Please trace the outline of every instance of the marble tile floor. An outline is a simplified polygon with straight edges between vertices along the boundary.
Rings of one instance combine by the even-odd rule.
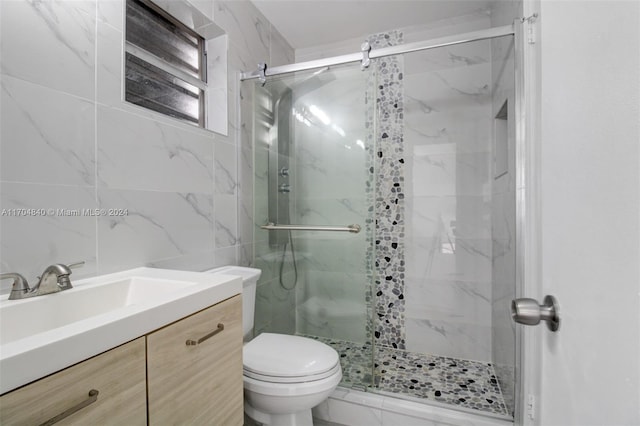
[[[492,364],[483,362],[445,357],[435,355],[416,353],[384,347],[375,348],[375,363],[372,364],[373,350],[372,345],[311,336],[306,336],[319,340],[331,346],[340,354],[343,371],[343,379],[341,386],[363,390],[368,387],[374,392],[392,395],[399,394],[410,399],[427,400],[492,414],[507,416],[508,414],[500,388],[498,384]]]

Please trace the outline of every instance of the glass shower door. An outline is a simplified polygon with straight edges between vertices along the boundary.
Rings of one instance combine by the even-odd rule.
[[[383,161],[376,162],[378,181],[376,199],[386,200],[387,205],[376,205],[377,276],[376,292],[387,299],[377,303],[377,311],[385,314],[386,325],[376,318],[376,340],[375,363],[379,365],[381,379],[375,391],[411,400],[430,401],[506,418],[512,416],[515,375],[515,330],[508,311],[516,287],[515,226],[516,176],[515,157],[513,36],[426,50],[380,59],[375,63],[380,69],[391,68],[396,72],[380,76],[378,100],[387,86],[396,88],[390,95],[394,102],[378,102],[379,148]],[[403,114],[394,116],[395,105],[401,106]]]
[[[369,385],[372,381],[372,334],[373,232],[374,226],[373,213],[373,101],[371,97],[373,81],[368,71],[361,71],[357,64],[304,72],[269,79],[264,86],[257,82],[244,82],[243,89],[253,91],[253,110],[254,169],[255,265],[264,271],[257,290],[255,333],[274,332],[307,336],[330,344],[340,353],[343,369],[343,385]],[[298,230],[277,230],[282,225],[321,226],[347,228],[357,224],[361,232]],[[270,222],[276,229],[267,230],[260,227]]]
[[[516,333],[508,310],[518,282],[516,210],[517,189],[515,99],[514,37],[509,35],[374,59],[366,72],[357,65],[321,69],[268,80],[266,84],[243,82],[252,94],[254,159],[255,265],[263,270],[256,308],[256,333],[267,331],[308,336],[330,344],[340,353],[346,385],[412,401],[435,403],[505,419],[513,418],[516,377]],[[360,233],[277,229],[283,225],[347,227],[356,224],[362,228]],[[393,32],[373,39],[375,48],[400,40],[400,34]]]

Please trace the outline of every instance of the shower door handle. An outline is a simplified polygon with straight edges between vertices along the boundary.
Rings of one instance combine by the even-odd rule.
[[[539,305],[535,299],[525,298],[514,299],[511,304],[511,314],[514,321],[521,324],[528,325],[537,325],[542,321],[546,321],[548,329],[554,332],[558,330],[560,323],[557,300],[552,296],[547,294],[544,299],[543,304]]]

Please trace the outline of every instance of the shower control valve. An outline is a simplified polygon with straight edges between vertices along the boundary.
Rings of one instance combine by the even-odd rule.
[[[282,184],[280,185],[279,186],[279,192],[282,193],[290,193],[291,189],[289,184]]]

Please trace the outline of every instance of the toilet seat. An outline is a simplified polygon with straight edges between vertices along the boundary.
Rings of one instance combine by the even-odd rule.
[[[342,372],[339,365],[337,371],[333,374],[323,379],[306,382],[292,383],[277,383],[254,379],[247,376],[243,376],[243,386],[245,390],[253,393],[275,397],[302,397],[334,389],[338,385],[342,378]]]
[[[336,351],[330,347],[318,341],[308,338],[297,336],[268,333],[263,333],[245,345],[243,349],[243,364],[244,376],[261,381],[275,383],[301,383],[321,380],[336,374],[340,370],[339,357]]]
[[[302,383],[315,381],[324,379],[333,375],[342,370],[338,362],[334,367],[329,370],[322,373],[312,375],[300,376],[290,376],[286,377],[269,375],[256,373],[246,369],[243,369],[243,375],[250,378],[261,381],[273,383]]]

